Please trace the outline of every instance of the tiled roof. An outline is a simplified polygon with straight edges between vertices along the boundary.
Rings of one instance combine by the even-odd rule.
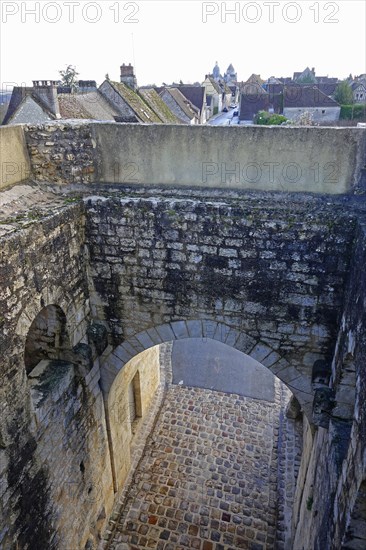
[[[284,84],[292,84],[294,83],[292,77],[278,77],[278,80]]]
[[[337,86],[337,79],[333,79],[336,81],[334,82],[330,82],[332,81],[326,82],[318,82],[316,85],[319,89],[323,93],[328,96],[332,95],[335,91]]]
[[[198,109],[194,106],[192,104],[177,88],[171,87],[166,87],[165,89],[173,98],[180,108],[190,120],[198,116]]]
[[[223,93],[227,94],[231,94],[231,90],[228,86],[225,81],[220,81],[220,86]]]
[[[271,83],[266,82],[264,85],[265,89],[268,93],[272,95],[275,94],[281,94],[283,93],[284,85],[283,83],[277,82],[273,82],[275,83],[269,82]]]
[[[76,118],[100,120],[108,120],[115,121],[114,117],[119,114],[102,95],[99,91],[93,91],[75,94],[59,94],[58,96],[61,118]]]
[[[55,114],[51,112],[47,106],[38,96],[35,92],[35,88],[31,87],[14,87],[12,93],[9,105],[5,116],[2,124],[7,124],[16,112],[27,96],[30,96],[41,108],[47,115],[51,119],[55,119]]]
[[[78,100],[76,94],[59,94],[58,96],[60,112],[61,118],[66,119],[88,119],[92,118],[89,113]]]
[[[253,82],[245,82],[241,87],[240,92],[245,95],[266,95],[267,93],[264,88],[260,84]]]
[[[354,91],[358,88],[361,87],[365,89],[365,85],[361,82],[356,82],[358,81],[354,82],[350,85],[353,91]]]
[[[322,76],[317,76],[316,78],[317,84],[321,83],[328,84],[334,83],[337,84],[338,82],[338,78],[334,77]]]
[[[273,76],[269,77],[265,82],[265,84],[281,84],[281,81],[277,78]]]
[[[191,103],[201,111],[203,109],[204,105],[205,92],[205,88],[201,86],[176,86],[179,90]]]
[[[241,84],[240,89],[240,93],[247,95],[264,95],[267,93],[263,87],[264,82],[259,75],[252,74],[247,81]]]
[[[159,117],[163,123],[181,124],[181,120],[173,113],[162,99],[158,94],[154,88],[140,88],[139,93],[144,99],[146,103],[150,106]]]
[[[331,106],[335,107],[339,105],[338,103],[319,90],[318,86],[312,85],[307,86],[286,86],[284,89],[284,107],[331,107]]]
[[[268,94],[257,96],[253,96],[250,100],[246,94],[242,94],[240,102],[240,120],[253,120],[254,116],[258,111],[263,110],[267,111],[270,105],[269,98]]]
[[[143,122],[148,123],[161,123],[161,121],[157,114],[153,111],[151,109],[143,99],[135,92],[127,86],[125,84],[113,81],[109,81],[109,83],[113,88],[124,100],[136,114],[139,119]]]
[[[247,80],[246,83],[256,83],[260,85],[261,85],[265,82],[260,78],[260,75],[257,75],[253,73]]]

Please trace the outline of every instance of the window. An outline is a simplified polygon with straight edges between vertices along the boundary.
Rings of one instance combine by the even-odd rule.
[[[128,389],[128,403],[130,423],[132,424],[140,418],[141,418],[142,414],[141,396],[140,379],[139,371],[137,371],[134,377],[130,383]]]

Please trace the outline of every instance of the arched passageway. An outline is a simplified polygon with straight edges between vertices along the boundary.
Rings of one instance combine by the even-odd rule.
[[[129,489],[123,493],[123,506],[115,510],[108,548],[119,548],[117,544],[123,541],[132,549],[150,547],[167,550],[187,547],[203,549],[241,548],[254,549],[274,548],[278,529],[284,534],[289,528],[283,518],[291,507],[300,456],[301,438],[294,422],[285,418],[285,409],[291,394],[272,373],[254,360],[222,343],[207,339],[187,339],[160,346],[166,359],[164,376],[167,383],[164,398]],[[156,370],[158,345],[144,352],[125,365],[112,386],[110,395],[128,398],[128,388],[139,371],[140,385],[149,372]],[[118,405],[111,400],[114,427],[113,438],[121,437],[115,416]],[[126,432],[130,423],[122,413],[122,432]],[[120,456],[121,446],[114,440],[114,456]],[[189,373],[183,360],[193,367]],[[286,445],[291,445],[291,452],[286,455]],[[126,404],[121,409],[127,411],[132,409]],[[237,377],[241,360],[241,378]],[[232,389],[228,391],[227,384],[233,383]],[[122,442],[126,449],[126,437]],[[130,439],[140,436],[138,432]],[[286,484],[287,496],[283,489]]]
[[[290,363],[286,358],[281,356],[278,350],[272,349],[269,344],[254,339],[244,332],[240,332],[224,323],[205,319],[184,321],[176,321],[157,326],[134,335],[115,348],[103,359],[101,369],[101,381],[104,394],[110,396],[114,382],[119,373],[130,360],[140,353],[162,343],[189,338],[197,338],[207,340],[212,340],[223,343],[247,355],[260,363],[268,369],[290,389],[300,404],[304,413],[311,419],[314,393],[313,392],[311,376],[304,375],[298,368]]]

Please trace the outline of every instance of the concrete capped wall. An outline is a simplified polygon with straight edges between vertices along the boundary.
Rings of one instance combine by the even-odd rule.
[[[249,189],[256,190],[337,194],[361,192],[361,172],[366,160],[366,129],[357,128],[233,126],[227,127],[109,123],[86,121],[54,122],[26,127],[26,138],[31,158],[32,176],[35,180],[58,184],[89,183],[156,185],[229,189]]]
[[[329,128],[307,127],[290,128],[282,127],[213,127],[207,126],[195,127],[139,125],[95,124],[92,128],[97,143],[98,159],[98,180],[104,182],[212,187],[323,193],[332,194],[347,193],[357,186],[360,170],[364,163],[366,132],[351,128]]]
[[[24,130],[22,126],[0,126],[0,189],[3,189],[28,178],[30,174],[30,161],[24,135]]]

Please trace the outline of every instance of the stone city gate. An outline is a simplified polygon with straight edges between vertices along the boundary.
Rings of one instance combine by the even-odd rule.
[[[25,182],[20,193],[37,194],[36,207],[19,217],[23,198],[15,206],[17,214],[3,216],[1,230],[0,315],[2,422],[0,426],[2,545],[44,542],[49,548],[84,546],[99,538],[114,502],[112,446],[108,440],[108,399],[124,374],[142,386],[146,378],[138,354],[145,354],[154,344],[194,335],[220,340],[258,359],[289,385],[311,421],[314,395],[319,428],[315,429],[304,417],[305,443],[294,513],[294,548],[301,549],[301,540],[309,540],[309,548],[338,550],[354,506],[361,509],[365,468],[365,389],[363,369],[365,354],[365,270],[364,200],[360,175],[364,140],[360,132],[323,129],[293,129],[275,134],[270,129],[254,129],[231,133],[207,129],[150,129],[86,124],[5,129],[17,147],[11,148],[0,188],[21,182],[15,171],[32,176],[31,186]],[[262,180],[255,191],[246,191],[215,172],[215,181],[199,182],[203,162],[214,162],[224,135],[228,163],[232,150],[248,163],[261,142],[272,146],[273,160],[281,160],[284,150],[300,156],[323,154],[329,163],[341,158],[341,177],[334,191],[331,181],[324,189],[308,188],[305,171],[301,189],[275,189]],[[40,349],[27,345],[27,336],[40,334],[48,359],[65,362],[62,379],[57,376],[40,402],[32,401],[32,355]],[[110,184],[110,155],[122,161],[144,143],[149,150],[148,163],[141,163],[139,186]],[[172,154],[183,138],[184,146],[177,173],[167,159],[171,154],[157,155],[164,144]],[[59,188],[47,195],[50,181],[76,193],[66,200]],[[159,169],[153,173],[155,187],[148,185],[154,162]],[[116,154],[110,144],[124,143]],[[144,389],[148,396],[159,380]],[[193,151],[191,141],[205,145]],[[80,146],[81,157],[70,150]],[[154,355],[154,373],[159,359]]]
[[[355,224],[343,221],[343,214],[332,207],[311,208],[311,215],[298,204],[291,203],[287,208],[262,200],[260,205],[211,201],[164,199],[117,199],[89,201],[86,231],[90,262],[91,294],[97,318],[107,321],[111,334],[111,353],[102,362],[102,384],[107,395],[116,375],[126,362],[139,352],[159,343],[180,338],[198,336],[220,340],[248,354],[266,366],[289,386],[310,419],[313,397],[313,366],[316,360],[325,360],[330,366],[336,340],[340,311],[350,258],[350,245],[354,239]]]

